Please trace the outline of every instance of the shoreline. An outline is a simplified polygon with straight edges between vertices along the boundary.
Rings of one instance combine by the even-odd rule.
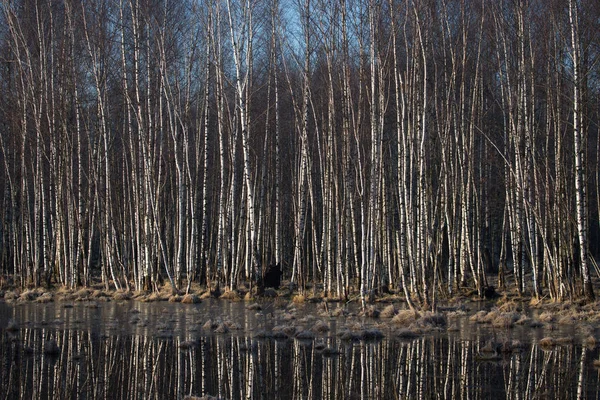
[[[577,343],[594,348],[600,337],[600,301],[590,303],[583,300],[556,302],[545,299],[541,300],[509,293],[494,299],[482,299],[477,296],[461,295],[440,301],[436,311],[410,310],[401,294],[381,295],[361,311],[360,300],[345,301],[312,294],[305,297],[288,289],[270,290],[265,291],[269,296],[255,297],[243,292],[225,292],[217,297],[207,289],[195,286],[188,295],[173,294],[169,285],[162,286],[159,292],[129,292],[105,289],[99,283],[90,288],[70,289],[64,287],[27,289],[5,288],[0,290],[0,302],[15,306],[22,304],[64,303],[66,308],[80,302],[87,307],[99,307],[102,302],[143,302],[196,304],[209,299],[230,302],[242,302],[248,310],[259,310],[267,304],[279,312],[286,313],[310,303],[316,304],[319,318],[355,317],[370,319],[393,336],[401,339],[436,332],[448,333],[460,330],[457,324],[458,318],[468,318],[472,323],[507,332],[516,327],[538,329],[543,337],[540,341],[551,347],[558,345],[566,338],[555,337],[553,333],[563,327],[572,326],[578,335]],[[356,313],[348,314],[349,303]],[[265,332],[264,336],[269,337],[270,332]]]
[[[106,289],[103,283],[95,283],[87,287],[70,288],[62,286],[22,288],[14,285],[4,285],[0,287],[0,300],[9,303],[34,302],[41,303],[71,301],[90,301],[94,300],[102,302],[113,301],[164,302],[191,304],[210,298],[238,302],[290,301],[294,303],[360,303],[360,295],[358,291],[351,291],[347,298],[326,295],[322,290],[309,288],[303,293],[297,290],[290,290],[287,283],[282,283],[280,289],[266,288],[258,295],[255,288],[251,290],[242,285],[236,290],[212,290],[194,283],[188,292],[174,290],[169,283],[164,284],[157,290],[138,291],[130,290]],[[480,297],[474,289],[464,288],[451,297],[441,296],[436,299],[437,308],[445,308],[466,303],[472,303],[503,306],[506,302],[515,302],[532,309],[594,308],[600,313],[600,299],[590,302],[582,296],[574,299],[552,300],[546,296],[539,298],[526,294],[519,294],[513,290],[507,290],[500,293],[494,292],[492,296]],[[379,304],[398,303],[407,304],[404,294],[401,290],[391,290],[384,294],[375,296],[365,304],[369,307]],[[415,311],[420,312],[429,311],[429,309],[422,310],[417,304]],[[418,304],[413,297],[413,303]]]

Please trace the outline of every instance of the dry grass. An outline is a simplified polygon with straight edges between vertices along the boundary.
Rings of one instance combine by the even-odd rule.
[[[544,327],[544,323],[540,321],[536,320],[531,320],[529,323],[529,327],[534,328],[542,328]]]
[[[118,291],[113,294],[112,298],[117,301],[122,301],[131,299],[131,297],[132,297],[130,292],[120,291]],[[101,296],[96,296],[99,297]]]
[[[515,323],[515,325],[528,325],[530,326],[532,322],[532,319],[524,315],[523,314]]]
[[[178,295],[173,295],[169,297],[168,302],[173,303],[180,303],[182,299],[182,296]]]
[[[297,332],[295,336],[296,339],[301,340],[313,340],[315,337],[314,333],[310,331],[306,330],[302,330],[298,332]]]
[[[487,324],[492,324],[496,319],[500,317],[502,313],[496,309],[492,309],[494,310],[489,311],[486,315],[482,317],[480,323]]]
[[[567,315],[560,317],[557,321],[559,325],[574,325],[577,321],[573,316],[569,315]]]
[[[284,312],[282,315],[282,319],[285,321],[290,321],[296,319],[296,317],[293,312]],[[306,317],[305,318],[306,320]]]
[[[421,315],[421,318],[416,321],[417,326],[422,328],[435,329],[445,328],[447,325],[447,320],[444,314],[436,313],[426,312]]]
[[[16,290],[12,290],[14,291],[9,291],[5,292],[4,297],[5,300],[14,300],[18,298],[19,298],[19,292]]]
[[[555,314],[549,311],[545,311],[541,313],[538,318],[540,322],[550,323],[554,322],[556,318]]]
[[[380,314],[380,311],[374,306],[368,306],[364,311],[362,314],[363,315],[370,318],[379,318]]]
[[[283,309],[287,307],[289,299],[287,299],[283,297],[277,297],[273,302],[273,307],[276,309]]]
[[[256,303],[253,303],[247,306],[246,307],[247,310],[256,311],[262,310],[262,306],[260,304]]]
[[[360,336],[358,333],[351,331],[348,330],[340,332],[339,336],[342,341],[346,341],[347,342],[352,341],[356,341],[360,340]]]
[[[289,336],[296,336],[301,330],[301,328],[290,325],[287,325],[280,331]]]
[[[484,320],[488,313],[487,311],[483,310],[481,310],[469,317],[469,321],[477,323],[484,323]]]
[[[228,300],[233,301],[240,301],[242,300],[238,293],[234,291],[228,290],[229,291],[225,291],[220,297],[220,299]]]
[[[409,325],[414,322],[417,318],[417,314],[414,311],[410,310],[401,310],[393,317],[391,322],[401,325]]]
[[[360,332],[360,339],[366,341],[370,341],[383,339],[386,336],[379,330],[374,328],[372,329],[366,329]]]
[[[57,288],[56,293],[59,294],[72,294],[73,292],[73,290],[65,286],[61,286]]]
[[[421,332],[417,329],[413,327],[408,327],[410,328],[403,328],[395,332],[395,336],[399,339],[404,340],[412,340],[419,337]]]
[[[345,308],[341,307],[338,306],[338,307],[332,310],[331,312],[331,316],[334,317],[339,317],[343,315],[347,315],[348,313],[348,312]]]
[[[499,314],[493,319],[492,324],[493,327],[498,328],[509,329],[513,327],[515,323],[521,319],[521,315],[515,312],[504,312]]]
[[[556,347],[556,342],[553,338],[549,337],[544,337],[546,338],[543,338],[538,342],[539,346],[543,349],[552,349],[555,345]]]
[[[224,334],[229,333],[229,327],[224,323],[220,323],[222,324],[218,324],[218,325],[214,330],[215,333]]]
[[[530,308],[531,307],[537,307],[543,305],[543,301],[542,298],[532,297],[529,303]]]
[[[509,341],[508,340],[501,343],[499,349],[500,352],[504,353],[519,352],[523,350],[524,346],[519,340],[515,340]]]
[[[35,300],[39,295],[38,291],[34,289],[32,290],[27,290],[20,294],[18,300],[22,302],[27,302]]]
[[[313,332],[318,333],[324,333],[329,331],[330,329],[329,325],[322,321],[317,321],[311,329]]]
[[[200,301],[199,297],[195,294],[187,294],[181,299],[181,303],[186,304],[195,304],[200,302]]]
[[[380,312],[380,317],[383,318],[393,318],[398,312],[394,305],[392,304],[391,304],[387,306]]]
[[[486,343],[486,344],[479,349],[479,353],[496,353],[500,351],[502,345],[501,344],[491,340],[487,342]]]
[[[361,329],[362,329],[362,325],[357,321],[352,321],[347,324],[346,327],[348,330],[357,331]]]
[[[304,303],[306,301],[306,297],[305,296],[301,294],[297,294],[292,298],[292,302],[295,303]]]
[[[555,340],[556,344],[561,345],[570,345],[574,343],[574,338],[569,336],[567,336],[565,337],[556,338]]]
[[[176,294],[177,290],[173,287],[169,281],[166,281],[159,289],[159,291],[164,294],[172,295]]]
[[[46,292],[36,299],[36,302],[41,303],[48,303],[53,301],[53,296],[51,293],[47,292]]]
[[[198,345],[198,342],[197,342],[193,340],[184,340],[186,341],[182,341],[179,345],[179,348],[184,349],[189,349]]]
[[[153,302],[160,301],[164,300],[160,293],[153,292],[152,294],[142,296],[138,299],[142,302]]]
[[[512,300],[509,300],[500,305],[499,304],[498,310],[501,312],[514,312],[521,311],[521,305],[516,302]]]
[[[242,330],[242,326],[239,323],[229,320],[223,322],[230,330]]]
[[[219,324],[211,319],[210,319],[205,322],[205,324],[201,327],[205,330],[212,330],[216,329],[219,325]]]

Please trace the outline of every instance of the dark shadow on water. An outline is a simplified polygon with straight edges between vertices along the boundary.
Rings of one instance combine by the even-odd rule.
[[[593,365],[599,352],[573,343],[543,349],[536,341],[527,341],[508,350],[492,345],[487,337],[464,334],[468,324],[459,332],[443,333],[400,339],[387,331],[385,339],[370,341],[345,341],[336,335],[335,324],[341,320],[331,321],[333,329],[308,340],[257,338],[256,332],[265,328],[272,315],[248,310],[242,305],[204,305],[200,307],[173,307],[164,304],[142,305],[133,303],[124,305],[103,305],[95,309],[78,304],[70,309],[58,304],[48,306],[28,305],[10,307],[0,304],[0,399],[182,399],[188,395],[210,395],[228,399],[352,399],[439,398],[443,399],[532,398],[598,398],[600,394],[599,374]],[[222,335],[202,327],[209,318],[235,319],[241,328]],[[16,329],[5,329],[8,320],[16,321]]]

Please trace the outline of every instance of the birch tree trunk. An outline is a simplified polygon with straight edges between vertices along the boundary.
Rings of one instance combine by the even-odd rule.
[[[583,295],[589,301],[593,301],[595,297],[591,280],[588,251],[588,246],[587,195],[587,182],[586,171],[587,151],[586,136],[583,131],[584,127],[582,123],[582,97],[581,93],[582,89],[581,62],[579,34],[579,22],[578,5],[575,0],[569,0],[568,4],[569,10],[569,19],[571,42],[571,57],[573,73],[573,125],[574,147],[575,177],[575,185],[577,228],[579,243],[579,259],[583,281]]]

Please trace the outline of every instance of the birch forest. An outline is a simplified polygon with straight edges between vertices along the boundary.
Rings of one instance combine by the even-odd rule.
[[[497,289],[557,300],[595,296],[593,281],[598,277],[600,188],[600,1],[587,0],[0,0],[0,273],[19,286],[59,285],[73,288],[99,282],[115,290],[156,290],[166,283],[179,292],[190,291],[192,283],[230,290],[261,284],[267,267],[280,264],[285,282],[301,292],[318,289],[325,297],[371,299],[387,290],[400,291],[411,307],[434,308],[437,299],[451,297],[467,289],[483,295],[493,282]]]

